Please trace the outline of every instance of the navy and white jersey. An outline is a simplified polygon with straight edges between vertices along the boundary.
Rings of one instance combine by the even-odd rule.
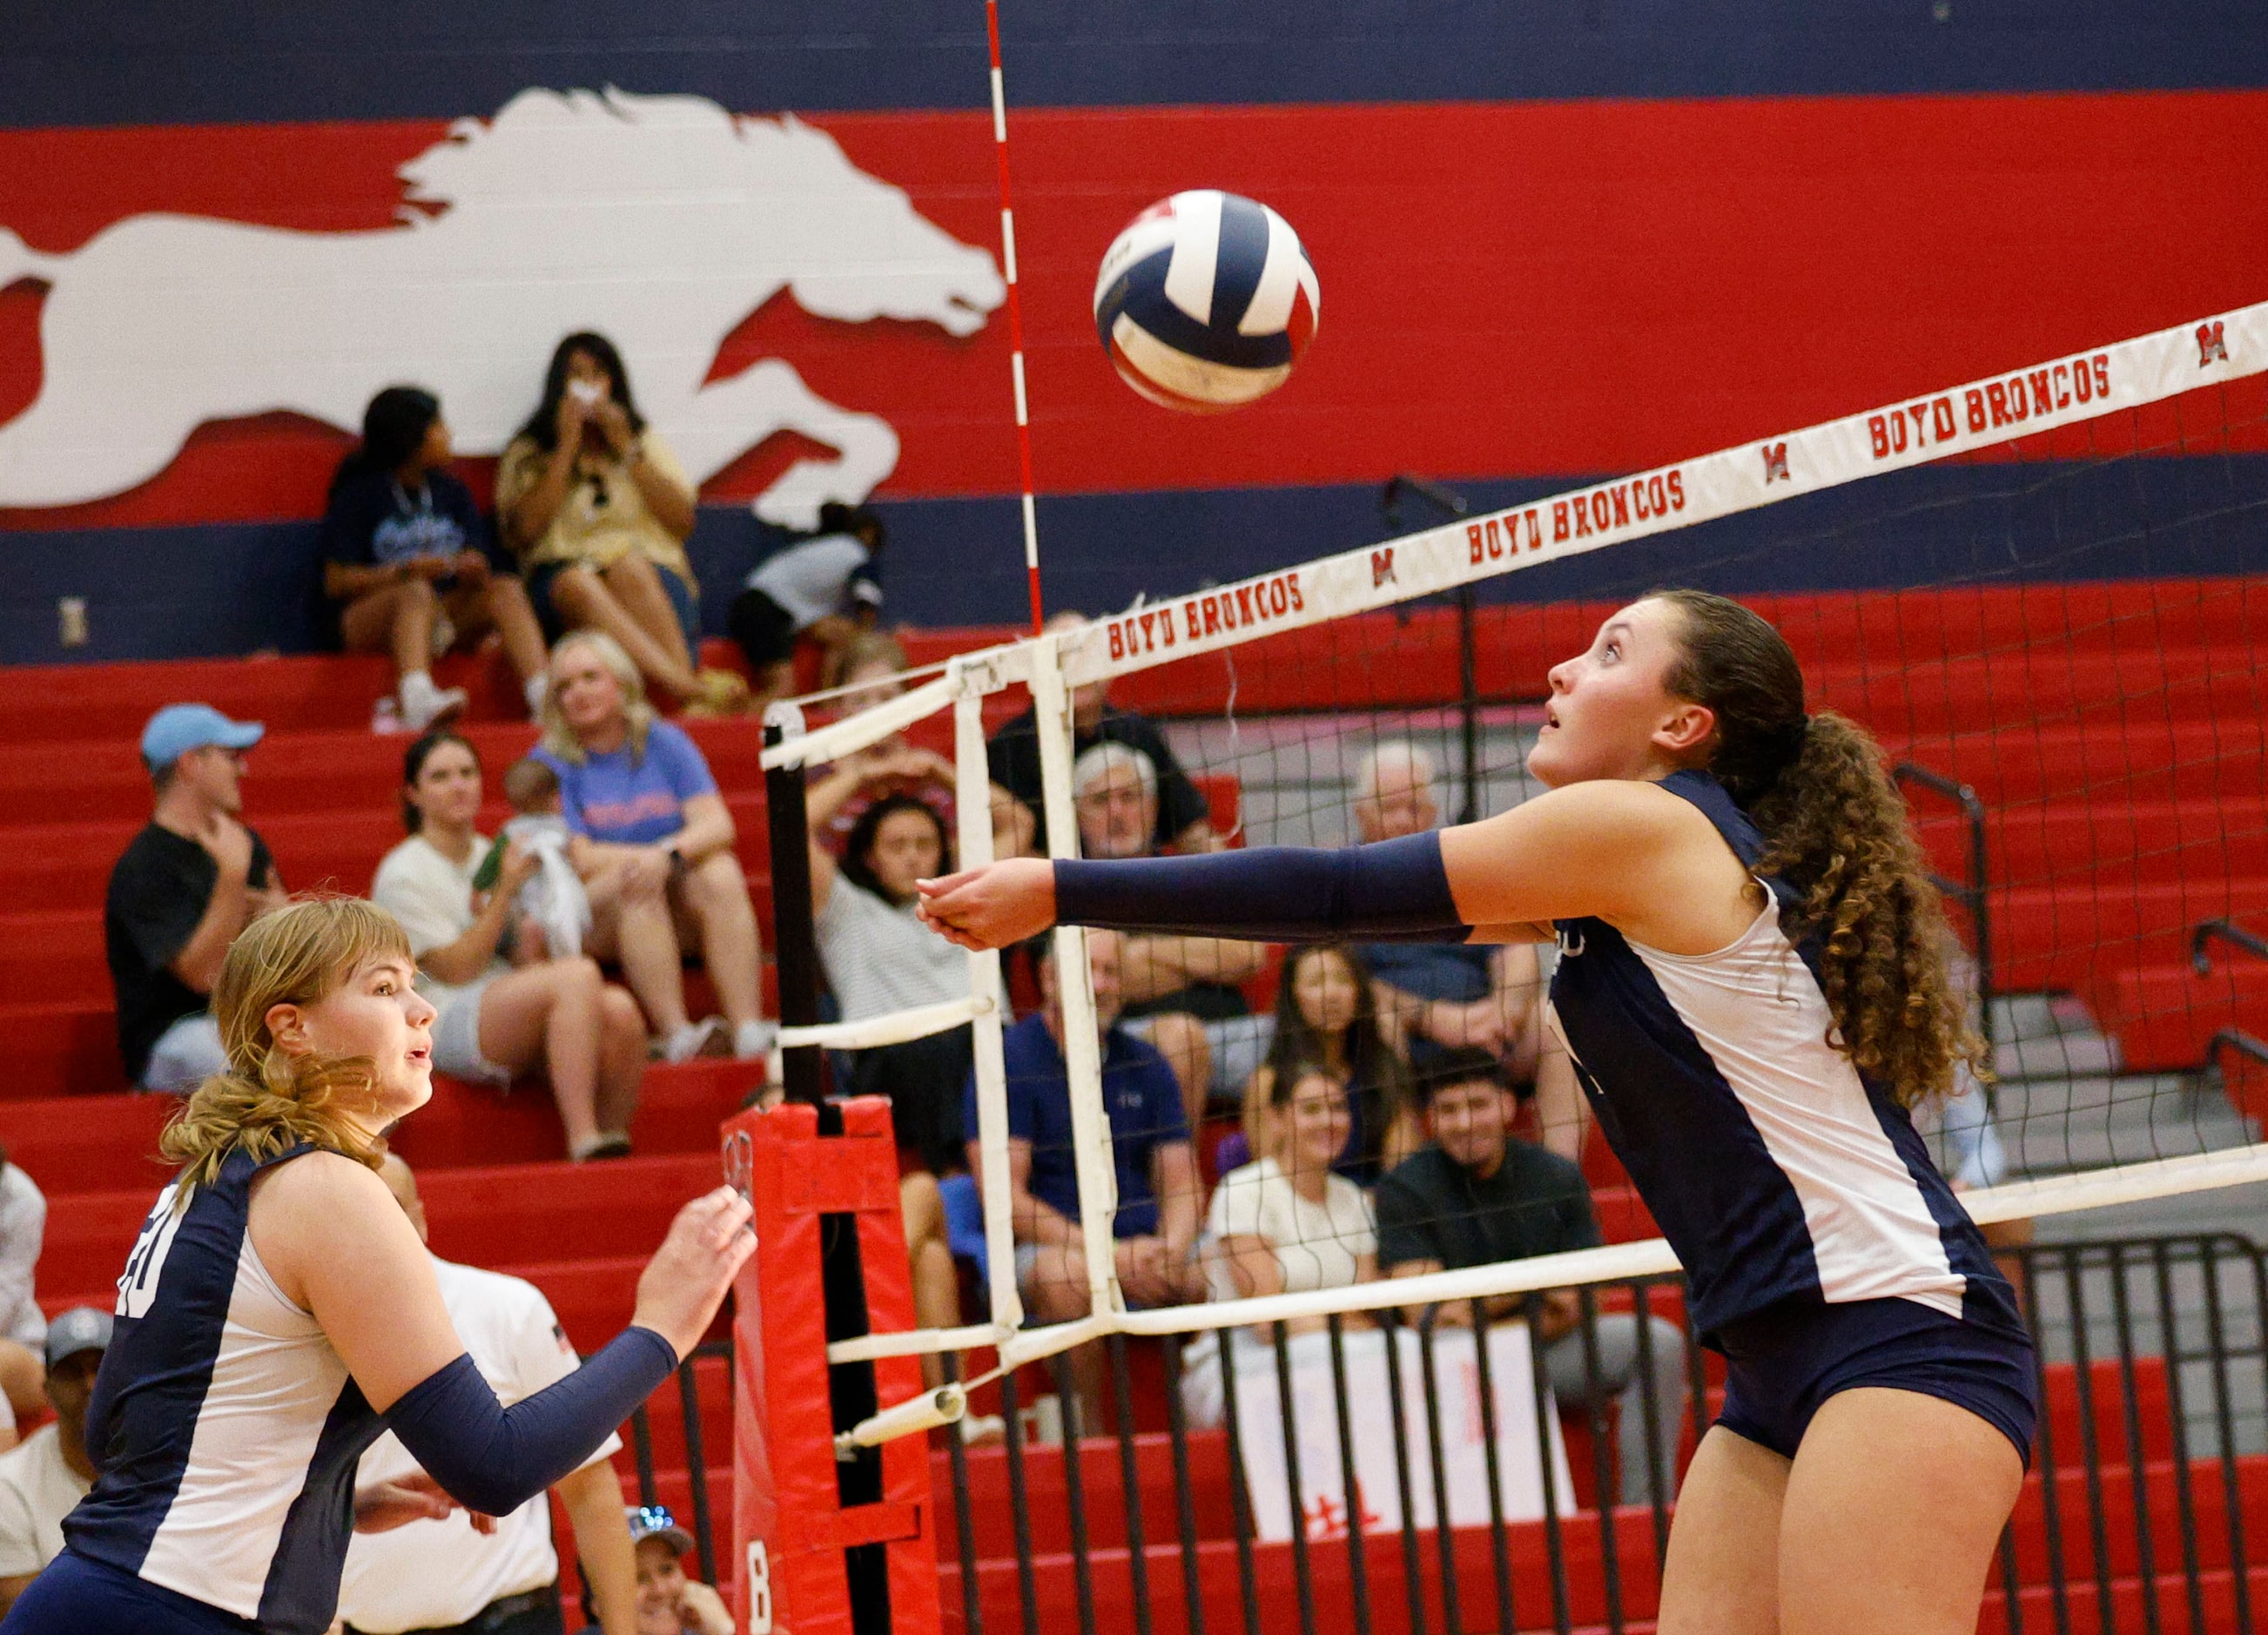
[[[1816,943],[1790,941],[1781,915],[1800,895],[1788,881],[1757,877],[1771,895],[1755,921],[1733,944],[1704,956],[1677,955],[1641,946],[1595,917],[1558,921],[1561,956],[1551,986],[1550,1026],[1569,1051],[1602,1129],[1686,1270],[1695,1324],[1704,1337],[1785,1299],[1841,1303],[1896,1298],[2020,1336],[2024,1330],[2011,1292],[1901,1107],[1830,1042],[1832,1020],[1818,976]],[[1712,777],[1679,771],[1661,784],[1706,814],[1743,865],[1753,870],[1764,850],[1763,836]]]
[[[286,1635],[320,1635],[330,1626],[349,1539],[357,1458],[384,1428],[313,1315],[287,1300],[263,1266],[246,1228],[254,1175],[315,1149],[302,1145],[259,1165],[239,1150],[177,1210],[179,1182],[161,1191],[120,1281],[114,1338],[103,1359],[87,1413],[86,1442],[100,1473],[90,1494],[63,1523],[69,1550]]]

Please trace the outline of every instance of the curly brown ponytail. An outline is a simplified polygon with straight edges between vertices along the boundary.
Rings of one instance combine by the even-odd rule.
[[[1653,592],[1683,615],[1682,652],[1664,680],[1669,693],[1710,708],[1718,718],[1708,768],[1762,830],[1767,845],[1759,871],[1786,878],[1804,892],[1790,935],[1817,934],[1821,945],[1820,976],[1840,1049],[1905,1108],[1951,1089],[1957,1063],[1989,1079],[1988,1059],[1948,974],[1948,932],[1939,896],[1880,748],[1861,726],[1832,711],[1806,716],[1801,672],[1784,637],[1758,615],[1725,598],[1693,590]]]
[[[309,1142],[377,1168],[384,1148],[362,1133],[350,1115],[369,1105],[374,1093],[374,1064],[366,1058],[340,1058],[286,1052],[268,1029],[267,1013],[278,1004],[308,1005],[335,991],[369,959],[384,955],[409,961],[408,940],[391,914],[362,898],[307,898],[254,921],[231,946],[213,991],[212,1002],[231,1070],[205,1080],[168,1123],[160,1138],[160,1152],[181,1166],[180,1197],[213,1179],[231,1153],[240,1148],[259,1160]]]

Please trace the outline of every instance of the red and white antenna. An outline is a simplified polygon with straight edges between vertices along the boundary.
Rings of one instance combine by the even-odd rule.
[[[1004,80],[997,0],[985,0],[990,59],[990,92],[1001,203],[1001,236],[1012,354],[1012,387],[1021,482],[1020,502],[1033,634],[1040,634],[1043,621],[1027,394],[1005,117]]]

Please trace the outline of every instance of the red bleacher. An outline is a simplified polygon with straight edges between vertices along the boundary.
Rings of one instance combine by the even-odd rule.
[[[2217,580],[1764,599],[1809,666],[1815,701],[1848,711],[1882,733],[1893,754],[1974,784],[1991,813],[1997,976],[2004,988],[2064,988],[2087,998],[2136,1065],[2191,1065],[2213,1028],[2237,1024],[2268,1037],[2268,968],[2189,972],[2185,933],[2198,920],[2231,916],[2268,927],[2268,766],[2256,659],[2268,628],[2268,593]],[[367,733],[368,704],[388,683],[381,659],[292,658],[14,671],[0,719],[0,969],[16,1071],[0,1102],[0,1139],[51,1199],[42,1303],[110,1302],[110,1285],[161,1173],[152,1154],[166,1103],[125,1094],[116,1062],[100,932],[101,892],[111,862],[147,814],[148,789],[133,743],[152,709],[192,697],[269,725],[246,785],[247,819],[268,838],[289,885],[360,890],[400,832],[394,803],[403,740]],[[746,1067],[709,1062],[649,1072],[631,1161],[577,1169],[560,1161],[556,1120],[540,1086],[504,1095],[445,1083],[400,1141],[423,1177],[437,1251],[522,1272],[548,1291],[578,1344],[599,1343],[627,1317],[637,1269],[674,1203],[714,1179],[716,1126],[753,1082]],[[1419,609],[1407,622],[1349,621],[1268,639],[1237,652],[1238,708],[1249,712],[1439,702],[1456,696],[1455,630],[1447,614]],[[1481,685],[1491,698],[1533,699],[1548,665],[1587,644],[1598,608],[1484,608]],[[760,914],[770,924],[770,893],[755,722],[688,723],[731,799]],[[1123,679],[1115,698],[1160,714],[1217,715],[1227,693],[1225,661],[1203,658]],[[533,740],[512,715],[509,677],[460,660],[441,678],[476,689],[473,736],[493,775]],[[1217,1454],[1197,1446],[1204,1595],[1229,1608],[1239,1593]],[[688,1503],[681,1435],[673,1400],[655,1410],[664,1499]],[[1601,1215],[1611,1240],[1651,1234],[1644,1207],[1602,1170]],[[981,1577],[988,1618],[1014,1619],[1012,1553],[986,1546]],[[1152,1576],[1158,1628],[1177,1627],[1182,1598],[1171,1560],[1159,1555]],[[1044,1625],[1070,1608],[1067,1558],[1040,1562]],[[1458,1572],[1470,1604],[1488,1604],[1486,1550],[1461,1540]],[[1959,826],[1932,813],[1923,832],[1947,873],[1961,872]],[[1126,1579],[1123,1542],[1100,1542],[1093,1559],[1108,1604]],[[916,637],[917,663],[1007,634],[983,630]],[[730,1443],[721,1373],[703,1400],[711,1456]],[[2131,1561],[2118,1561],[2111,1586],[2126,1617],[2143,1592]],[[1288,1592],[1288,1565],[1263,1551],[1263,1593]],[[2112,1503],[2131,1505],[2131,1472],[2110,1453]],[[1174,1512],[1163,1498],[1148,1517],[1153,1554]],[[1401,1576],[1383,1544],[1372,1557],[1373,1583]],[[2163,1476],[2146,1483],[2154,1519],[2171,1490]],[[2200,1513],[2218,1504],[2217,1474],[2200,1475]],[[998,1455],[978,1452],[975,1479],[993,1483]],[[1089,1481],[1090,1495],[1116,1491],[1115,1464]],[[1650,1605],[1650,1584],[1625,1582],[1628,1605]],[[2247,1461],[2240,1475],[2249,1492],[2268,1476]],[[946,722],[917,733],[945,749]],[[1602,1617],[1594,1599],[1580,1602],[1579,1623]],[[1541,1551],[1540,1537],[1521,1536],[1519,1559]],[[996,721],[1021,703],[1003,697],[987,713]],[[2026,1595],[2041,1583],[2026,1557]]]

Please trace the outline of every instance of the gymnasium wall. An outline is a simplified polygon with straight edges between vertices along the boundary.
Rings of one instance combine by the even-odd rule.
[[[1395,471],[1423,472],[1498,502],[1712,448],[2268,297],[2268,13],[2203,0],[1570,3],[1003,0],[1042,530],[1050,601],[1101,610],[1381,536],[1376,485]],[[451,215],[513,209],[512,191],[417,203],[397,172],[532,87],[699,96],[740,114],[797,114],[951,240],[998,253],[998,212],[978,0],[512,6],[118,3],[106,7],[10,7],[0,122],[0,661],[161,656],[305,645],[315,569],[313,521],[352,414],[243,389],[276,296],[256,256],[241,291],[160,236],[136,276],[210,301],[123,361],[99,343],[137,313],[103,235],[187,217],[379,245]],[[927,317],[819,317],[785,290],[719,326],[664,269],[637,276],[661,348],[699,350],[711,387],[783,358],[821,403],[887,423],[898,449],[875,494],[892,522],[894,614],[927,624],[1012,620],[1023,608],[1005,310],[958,338]],[[1918,572],[2102,575],[2242,571],[2268,555],[2234,527],[2159,537],[2140,527],[2198,477],[2177,459],[2139,482],[2039,484],[1984,464],[1915,475],[1897,490],[1817,498],[1694,542],[1727,586],[1881,584]],[[1119,225],[1156,196],[1204,184],[1264,197],[1300,228],[1322,282],[1320,338],[1292,383],[1261,406],[1220,420],[1175,417],[1138,400],[1112,377],[1086,315],[1094,264]],[[126,486],[59,499],[38,480],[107,434],[99,414],[38,442],[33,410],[93,379],[121,420],[185,379],[214,382],[180,449]],[[695,548],[714,623],[740,573],[777,535],[749,507],[821,446],[787,431],[735,454],[707,482]],[[589,284],[574,232],[512,267],[518,298],[567,317]],[[437,294],[429,332],[534,403],[543,347],[494,357]],[[364,325],[344,273],[328,289],[337,350],[383,362],[415,324]],[[1572,564],[1505,593],[1558,593],[1677,571],[1677,556]],[[2268,455],[2214,461],[2213,481],[2268,495]],[[57,645],[60,596],[88,602],[89,643]]]

